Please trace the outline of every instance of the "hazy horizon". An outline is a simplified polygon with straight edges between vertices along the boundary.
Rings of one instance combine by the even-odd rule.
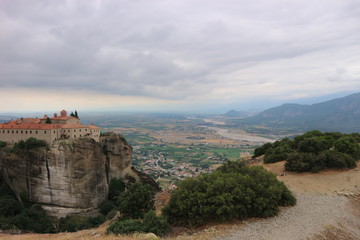
[[[272,103],[264,104],[258,103],[260,104],[258,108],[255,107],[251,108],[238,108],[235,106],[232,108],[231,106],[223,108],[213,108],[198,110],[168,110],[164,109],[160,110],[140,110],[132,109],[128,110],[124,109],[104,110],[99,109],[91,110],[86,110],[70,108],[68,109],[64,109],[68,111],[68,115],[76,110],[81,115],[111,114],[171,114],[200,115],[217,115],[224,114],[232,110],[250,113],[259,113],[262,111],[285,104],[290,103],[306,105],[310,105],[320,103],[338,98],[344,97],[349,95],[353,93],[342,93],[340,94],[335,94],[309,99],[304,99],[292,102],[279,102],[278,104]],[[58,109],[39,111],[32,111],[4,112],[0,111],[0,115],[12,115],[16,117],[41,117],[45,114],[50,116],[54,113],[59,113],[63,108]]]

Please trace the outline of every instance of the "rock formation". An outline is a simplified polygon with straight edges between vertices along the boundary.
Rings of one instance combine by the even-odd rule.
[[[107,198],[110,179],[115,178],[121,178],[125,179],[129,178],[145,182],[151,182],[146,175],[140,174],[136,170],[132,169],[131,162],[132,148],[122,136],[114,134],[108,134],[101,138],[100,144],[90,138],[71,139],[55,141],[53,145],[49,148],[38,148],[26,150],[21,150],[11,153],[2,152],[0,156],[0,166],[3,177],[18,196],[18,199],[26,197],[31,201],[40,204],[52,215],[59,217],[75,213],[90,214],[94,213],[100,204]]]

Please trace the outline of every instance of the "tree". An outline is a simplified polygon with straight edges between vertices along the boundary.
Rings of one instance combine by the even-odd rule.
[[[4,217],[13,216],[21,212],[22,211],[22,207],[18,200],[13,196],[10,195],[0,196],[0,216],[6,216]]]
[[[319,137],[313,137],[305,138],[298,143],[298,149],[300,152],[313,153],[317,154],[323,151],[327,150],[331,148],[333,144],[333,140],[331,137],[321,136]]]
[[[113,178],[110,180],[109,189],[109,194],[108,199],[112,201],[113,200],[123,192],[125,191],[125,185],[121,179]]]
[[[50,118],[48,116],[45,122],[47,124],[51,124],[52,122]]]
[[[352,137],[348,136],[343,136],[345,137],[339,138],[336,142],[335,140],[334,146],[336,151],[348,154],[354,158],[357,159],[360,157],[360,149],[359,145],[356,140]]]
[[[266,152],[272,145],[271,143],[265,143],[265,144],[255,149],[254,152],[253,158],[260,156],[265,154]]]
[[[349,155],[345,153],[339,152],[332,150],[327,150],[318,155],[317,158],[321,161],[325,163],[326,167],[331,168],[343,169],[346,168],[352,168],[356,167],[356,162],[354,158],[353,158]]]
[[[75,110],[74,117],[79,118],[78,115],[77,110]]]
[[[152,187],[146,184],[138,183],[133,183],[128,190],[122,193],[116,198],[116,202],[121,213],[127,218],[143,218],[145,213],[151,210],[155,209],[154,204],[154,200],[155,192]]]
[[[267,171],[262,167],[247,167],[243,162],[228,162],[212,173],[206,174],[202,174],[197,178],[193,178],[185,179],[172,194],[169,203],[163,208],[163,214],[173,223],[179,225],[200,225],[210,221],[225,221],[235,219],[244,219],[248,217],[267,217],[276,215],[279,210],[278,206],[294,205],[297,201],[284,184],[278,181],[275,175]]]

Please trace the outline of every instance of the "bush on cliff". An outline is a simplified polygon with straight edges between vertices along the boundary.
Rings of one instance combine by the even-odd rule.
[[[210,221],[224,221],[238,219],[245,219],[249,217],[268,217],[276,215],[279,210],[279,206],[286,206],[296,204],[296,200],[292,194],[283,183],[278,181],[275,175],[267,171],[261,167],[247,167],[243,162],[228,162],[212,173],[206,174],[202,174],[197,178],[190,178],[182,181],[178,187],[172,194],[169,203],[163,208],[163,213],[172,224],[179,225],[190,225],[195,226],[204,224]]]
[[[125,234],[132,233],[136,232],[153,233],[159,236],[163,236],[165,234],[170,231],[170,226],[167,221],[163,216],[157,216],[154,211],[150,211],[145,214],[143,220],[135,219],[128,219],[120,221],[115,222],[107,228],[107,233],[110,234],[110,233],[118,235],[119,234]]]
[[[120,221],[117,221],[110,225],[107,230],[107,233],[117,234],[121,234],[137,232],[144,232],[146,233],[151,232],[157,235],[163,235],[169,231],[170,227],[166,219],[162,216],[157,216],[153,210],[155,209],[154,204],[154,200],[155,192],[153,188],[149,185],[140,183],[135,183],[130,185],[128,189],[117,197],[115,197],[118,209],[120,210],[122,217]]]
[[[112,201],[116,199],[114,198],[118,196],[125,191],[125,185],[122,179],[113,178],[110,180],[109,189],[108,199]]]
[[[7,143],[3,141],[0,141],[0,148],[6,147],[7,145]]]
[[[75,232],[80,230],[87,229],[99,226],[99,225],[105,221],[105,217],[101,215],[94,217],[85,217],[77,215],[69,215],[67,216],[59,219],[59,231],[62,232]]]
[[[30,209],[25,209],[24,211],[10,219],[10,223],[16,226],[18,229],[30,231],[38,233],[53,233],[58,232],[58,230],[56,226],[57,221],[55,218],[49,217],[44,209],[39,205],[34,204]]]
[[[152,187],[146,184],[138,183],[133,183],[126,191],[122,193],[116,198],[116,202],[119,209],[122,215],[126,218],[143,218],[145,213],[151,210],[155,209],[154,204],[154,200],[155,192]]]
[[[256,149],[255,152],[254,157],[261,153],[265,153],[264,160],[265,163],[271,163],[286,160],[285,168],[287,171],[302,172],[308,171],[311,172],[317,172],[327,168],[352,168],[356,166],[356,159],[360,159],[360,148],[359,143],[360,139],[359,134],[345,134],[334,132],[323,133],[317,130],[313,130],[294,138],[294,140],[285,139],[272,144],[268,143]]]
[[[23,209],[23,208],[19,202],[16,198],[10,195],[0,196],[0,216],[8,217],[9,216],[13,216],[20,213]]]
[[[37,139],[33,137],[31,137],[26,140],[20,140],[19,142],[15,143],[13,147],[13,151],[20,150],[28,150],[33,149],[39,147],[48,147],[48,143],[47,145],[46,141]]]

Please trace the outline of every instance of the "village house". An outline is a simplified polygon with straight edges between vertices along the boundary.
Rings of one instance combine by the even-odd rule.
[[[92,138],[99,143],[100,137],[100,128],[93,125],[83,125],[80,123],[80,119],[74,116],[68,116],[66,110],[62,110],[58,116],[55,112],[52,118],[46,115],[42,118],[21,118],[0,124],[0,140],[6,142],[13,143],[33,137],[37,139],[44,140],[49,144],[52,144],[55,140],[73,138],[87,137]]]

